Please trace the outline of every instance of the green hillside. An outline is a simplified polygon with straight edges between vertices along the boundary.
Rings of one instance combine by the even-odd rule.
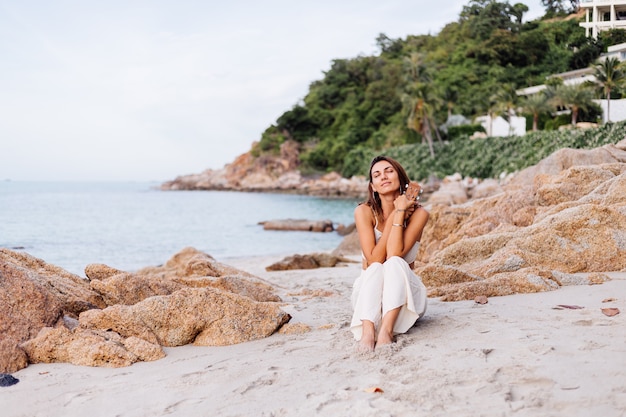
[[[597,40],[587,38],[576,14],[556,16],[551,12],[541,19],[523,23],[526,5],[489,0],[472,0],[465,6],[456,20],[448,24],[436,35],[414,35],[401,39],[392,39],[381,33],[376,40],[379,51],[377,55],[334,60],[322,79],[312,82],[305,97],[282,115],[263,132],[261,139],[252,150],[253,155],[278,154],[281,143],[294,139],[300,146],[301,170],[305,175],[335,171],[345,176],[366,173],[368,160],[374,155],[383,153],[396,157],[405,164],[412,177],[422,179],[435,175],[439,177],[457,172],[476,177],[492,177],[533,164],[559,147],[592,147],[623,139],[625,130],[624,124],[609,125],[593,131],[557,131],[558,126],[569,123],[569,115],[558,116],[551,110],[538,113],[538,130],[523,137],[493,138],[469,140],[469,136],[480,127],[471,125],[455,126],[445,125],[451,115],[461,115],[468,121],[479,115],[507,115],[513,109],[527,117],[527,132],[532,128],[532,115],[515,94],[516,89],[544,83],[548,75],[589,67],[608,46],[626,41],[623,29],[603,32]],[[578,113],[578,121],[597,122],[600,110],[598,106],[583,106]],[[621,98],[621,90],[614,89],[611,98]]]

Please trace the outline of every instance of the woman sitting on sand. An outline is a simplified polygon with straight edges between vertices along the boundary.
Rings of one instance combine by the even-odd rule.
[[[383,156],[378,156],[371,161],[369,176],[369,197],[367,201],[358,205],[354,214],[356,227],[363,256],[363,270],[355,282],[351,299],[354,312],[351,323],[351,329],[362,351],[373,351],[376,346],[391,344],[394,340],[394,335],[407,332],[425,312],[427,301],[426,289],[421,280],[413,271],[413,266],[423,229],[428,220],[429,214],[418,202],[421,187],[416,183],[410,181],[403,167],[394,159]]]

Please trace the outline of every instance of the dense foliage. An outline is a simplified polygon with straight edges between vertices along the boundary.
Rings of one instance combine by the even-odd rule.
[[[512,173],[527,167],[534,165],[557,150],[563,148],[590,149],[619,142],[626,137],[626,122],[607,124],[598,128],[588,129],[545,131],[531,132],[522,137],[515,136],[507,137],[491,137],[480,139],[434,143],[437,154],[433,159],[429,154],[428,147],[423,144],[405,145],[387,149],[384,154],[398,160],[406,169],[409,176],[420,181],[425,181],[432,175],[440,178],[455,173],[475,178],[497,178],[503,174]],[[349,175],[367,175],[370,161],[380,152],[370,149],[361,148],[350,152],[346,158],[349,169]]]
[[[528,6],[493,0],[470,0],[455,22],[449,23],[436,35],[417,35],[394,40],[381,33],[376,41],[380,51],[378,55],[334,60],[322,79],[313,82],[303,100],[284,113],[263,134],[252,154],[277,153],[281,144],[290,139],[300,143],[301,170],[305,174],[335,170],[347,176],[363,172],[362,163],[372,155],[384,153],[403,161],[413,177],[422,179],[432,175],[442,176],[457,172],[477,177],[491,177],[503,171],[510,172],[543,156],[568,142],[586,146],[596,138],[587,132],[534,132],[521,137],[468,140],[468,130],[445,125],[452,115],[462,115],[469,120],[484,114],[496,115],[510,112],[514,103],[510,93],[517,89],[544,83],[548,75],[591,66],[608,45],[624,42],[624,30],[605,31],[597,40],[586,38],[574,15],[554,19],[560,9],[548,7],[547,19],[528,22],[522,21]],[[566,122],[545,112],[534,116],[539,129],[555,129]],[[585,105],[574,107],[579,121],[597,121],[597,111]],[[618,126],[606,126],[605,131],[613,131]],[[528,113],[529,125],[534,114]]]

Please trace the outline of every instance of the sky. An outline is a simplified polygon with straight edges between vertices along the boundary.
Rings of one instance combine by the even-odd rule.
[[[171,0],[0,0],[0,180],[31,181],[165,181],[210,169],[219,169],[244,153],[279,116],[304,99],[312,82],[322,79],[334,59],[347,59],[378,54],[375,38],[382,33],[395,40],[409,35],[436,34],[448,23],[456,21],[467,0],[268,0],[262,1]],[[544,15],[540,0],[520,0],[529,7],[525,22]]]

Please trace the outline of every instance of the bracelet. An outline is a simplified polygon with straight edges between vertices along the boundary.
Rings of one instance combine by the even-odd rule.
[[[405,209],[396,209],[396,211],[400,212],[404,212],[407,210]]]
[[[392,223],[392,226],[404,227],[403,224],[396,223]]]

